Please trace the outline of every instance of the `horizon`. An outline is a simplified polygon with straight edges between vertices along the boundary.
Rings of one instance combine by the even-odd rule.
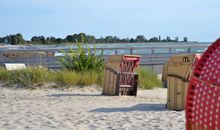
[[[26,40],[30,40],[34,36],[43,36],[48,37],[52,36],[56,37],[65,38],[65,36],[83,32],[86,34],[93,35],[97,38],[108,36],[116,36],[120,38],[134,38],[138,35],[143,35],[147,38],[160,36],[165,39],[168,35],[172,39],[178,36],[180,40],[184,37],[188,37],[189,41],[208,42],[212,42],[220,37],[220,13],[220,8],[217,6],[220,5],[220,1],[216,0],[210,1],[198,1],[200,0],[191,1],[187,0],[183,1],[168,0],[170,1],[159,0],[155,1],[152,0],[148,1],[141,0],[133,1],[119,0],[121,1],[111,0],[102,1],[100,0],[94,0],[89,2],[88,0],[66,0],[62,1],[54,0],[37,1],[37,0],[24,1],[18,0],[19,1],[8,0],[1,2],[0,14],[1,20],[0,29],[1,27],[0,36],[4,37],[11,34],[21,33]]]

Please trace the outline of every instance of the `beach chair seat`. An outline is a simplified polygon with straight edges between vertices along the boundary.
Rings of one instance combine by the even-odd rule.
[[[120,85],[119,87],[120,91],[119,89],[119,95],[130,95],[130,93],[132,90],[132,86],[130,85]]]
[[[137,84],[138,80],[138,75],[136,74],[131,73],[129,76],[127,74],[125,79],[129,80],[129,81],[124,82],[126,81],[124,80],[125,81],[121,80],[124,78],[120,78],[122,79],[119,81],[119,95],[135,95],[136,97],[137,91],[137,86],[138,88]],[[123,75],[121,72],[120,77],[124,77],[123,76]]]

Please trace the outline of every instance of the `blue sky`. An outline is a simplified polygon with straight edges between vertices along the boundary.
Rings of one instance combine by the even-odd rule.
[[[180,38],[187,36],[189,40],[204,41],[213,41],[220,37],[220,0],[0,0],[0,36],[5,36],[9,34],[22,33],[25,39],[29,39],[34,35],[52,36],[64,38],[66,35],[83,32],[87,34],[92,34],[97,37],[111,35],[119,36],[121,38],[130,37],[134,37],[141,34],[147,38],[160,35],[162,37],[171,36],[172,39],[177,36]]]

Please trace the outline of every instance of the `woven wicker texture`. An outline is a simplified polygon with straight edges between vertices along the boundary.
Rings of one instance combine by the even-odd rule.
[[[122,84],[131,84],[133,78],[132,77],[131,73],[135,74],[134,73],[134,70],[138,65],[140,61],[140,58],[138,57],[134,57],[124,56],[124,57],[120,65],[120,71],[121,75],[120,79],[121,77],[120,82]]]

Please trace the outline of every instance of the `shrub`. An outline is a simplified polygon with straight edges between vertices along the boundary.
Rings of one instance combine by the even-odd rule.
[[[59,61],[61,65],[62,66],[66,69],[71,71],[80,72],[90,71],[101,72],[103,70],[104,66],[104,58],[103,60],[102,55],[99,57],[96,56],[96,48],[94,45],[94,52],[87,46],[85,50],[79,43],[77,43],[77,47],[78,47],[76,51],[70,49],[68,55],[66,52],[64,57],[61,57]]]
[[[142,68],[140,67],[136,69],[137,74],[138,72],[139,78],[138,85],[140,88],[147,89],[151,89],[155,87],[161,87],[162,83],[161,82],[158,78],[156,73],[152,71],[145,68]]]

